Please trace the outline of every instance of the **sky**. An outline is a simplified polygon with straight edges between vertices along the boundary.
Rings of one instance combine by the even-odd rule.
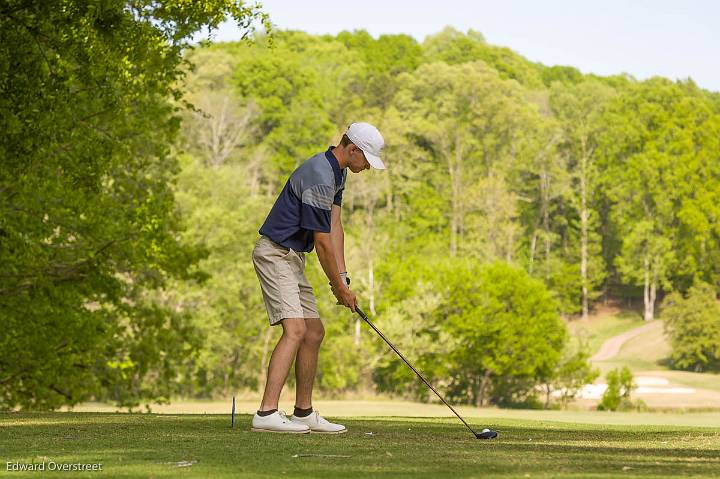
[[[381,34],[406,33],[420,41],[449,25],[463,32],[471,29],[481,32],[489,43],[508,47],[529,59],[548,65],[571,65],[584,72],[604,75],[628,73],[639,79],[660,75],[674,80],[692,78],[700,87],[720,92],[720,1],[698,0],[574,0],[473,0],[445,0],[434,2],[423,0],[367,0],[348,2],[320,0],[263,0],[262,4],[276,28],[301,30],[317,34],[364,29],[376,38]],[[224,23],[214,36],[216,41],[228,41],[240,39],[241,31],[231,23]]]

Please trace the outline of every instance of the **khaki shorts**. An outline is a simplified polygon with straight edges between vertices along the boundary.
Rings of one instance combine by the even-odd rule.
[[[271,326],[287,318],[303,318],[308,319],[320,317],[318,312],[312,287],[309,283],[304,273],[305,263],[305,253],[286,248],[275,243],[266,236],[262,236],[256,243],[252,254],[253,264],[260,283],[265,304]]]

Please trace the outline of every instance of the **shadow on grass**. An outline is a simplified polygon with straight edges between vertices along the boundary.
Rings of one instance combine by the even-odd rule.
[[[348,477],[521,477],[525,475],[556,477],[582,476],[605,477],[668,477],[677,475],[714,476],[720,469],[720,429],[680,427],[643,427],[573,426],[524,421],[498,420],[499,441],[478,441],[461,425],[448,420],[421,419],[384,421],[380,419],[344,420],[350,432],[339,436],[260,434],[249,431],[250,415],[238,416],[235,429],[230,429],[227,416],[191,415],[179,417],[152,415],[62,413],[50,414],[20,414],[0,415],[0,433],[3,439],[2,461],[27,462],[45,457],[57,462],[104,462],[104,474],[114,477],[176,477],[182,469],[182,477],[312,477],[325,478]],[[186,468],[177,468],[179,461],[198,461]],[[70,474],[54,473],[52,477],[74,477]]]
[[[675,369],[674,364],[671,358],[669,357],[665,357],[667,358],[663,358],[656,361],[656,364],[661,367],[664,368],[671,370],[678,370],[680,369]]]

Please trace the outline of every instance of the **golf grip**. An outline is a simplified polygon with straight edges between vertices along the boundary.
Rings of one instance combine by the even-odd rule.
[[[416,374],[438,397],[463,423],[475,435],[475,432],[468,424],[455,410],[440,394],[408,361],[392,344],[378,328],[372,323],[364,312],[360,308],[356,306],[355,310],[366,323],[375,331]]]

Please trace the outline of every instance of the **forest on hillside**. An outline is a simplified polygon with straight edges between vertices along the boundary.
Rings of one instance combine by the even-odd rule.
[[[127,406],[179,397],[218,397],[262,387],[266,366],[278,329],[269,327],[250,255],[261,225],[289,174],[304,160],[338,142],[350,122],[367,121],[377,126],[385,137],[384,161],[389,169],[349,175],[343,205],[348,272],[360,302],[382,328],[451,400],[473,404],[548,406],[555,390],[564,402],[593,377],[585,347],[569,337],[564,322],[589,315],[599,303],[612,299],[641,305],[645,320],[654,320],[665,296],[682,305],[690,291],[714,302],[720,280],[720,95],[685,81],[582,74],[572,67],[550,67],[529,61],[513,51],[487,43],[479,32],[446,29],[419,42],[406,35],[371,36],[363,30],[322,36],[295,31],[276,31],[240,42],[192,47],[186,42],[195,27],[222,19],[224,1],[213,12],[197,8],[181,21],[158,24],[119,12],[77,8],[75,12],[4,12],[0,58],[2,133],[0,256],[4,271],[1,281],[0,406],[50,408],[94,398]],[[349,311],[336,305],[320,267],[310,254],[308,272],[326,328],[317,381],[326,396],[380,391],[429,401],[426,390]],[[712,338],[701,353],[706,368],[717,364],[720,328],[710,319]],[[698,353],[677,366],[697,369]],[[248,9],[233,13],[245,19],[261,15]],[[686,332],[685,322],[674,321],[674,331]],[[153,12],[177,20],[178,11]]]
[[[478,403],[523,401],[563,363],[582,356],[581,347],[565,337],[556,323],[543,324],[535,305],[525,312],[516,300],[511,320],[496,313],[489,301],[518,294],[530,299],[536,279],[542,303],[566,318],[585,317],[597,303],[611,298],[643,304],[645,319],[652,320],[664,293],[686,290],[698,281],[718,285],[720,178],[720,104],[718,95],[696,87],[691,81],[674,83],[662,78],[639,82],[628,76],[604,77],[583,75],[571,67],[544,67],[507,49],[488,44],[479,33],[447,29],[419,43],[404,34],[373,37],[363,31],[316,37],[302,32],[275,32],[271,48],[262,37],[251,44],[225,43],[191,52],[194,69],[187,77],[188,99],[201,110],[186,116],[178,148],[183,160],[177,196],[188,220],[188,239],[198,242],[219,241],[203,269],[213,272],[212,286],[176,288],[177,299],[197,298],[199,324],[224,336],[217,340],[218,361],[241,357],[226,370],[251,388],[262,384],[266,360],[272,346],[254,273],[248,257],[259,228],[288,176],[304,159],[335,144],[351,121],[368,121],[378,126],[386,139],[384,156],[388,169],[349,176],[343,207],[350,275],[362,302],[435,378],[447,380],[446,391],[457,400]],[[372,387],[384,391],[425,393],[376,340],[361,333],[361,321],[335,305],[319,266],[311,260],[312,279],[329,332],[322,352],[320,385],[330,392]],[[517,359],[517,351],[530,351],[539,336],[547,348],[531,352],[526,364]],[[513,352],[478,358],[477,350]],[[508,339],[490,333],[494,325],[503,328]]]

